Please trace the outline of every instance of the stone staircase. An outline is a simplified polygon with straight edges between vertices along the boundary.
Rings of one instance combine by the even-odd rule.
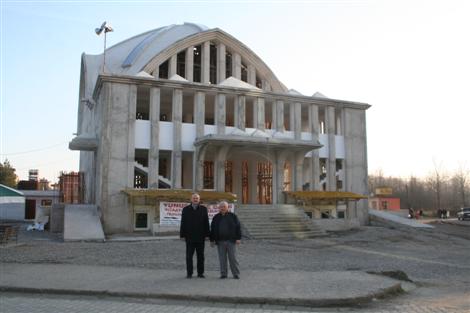
[[[260,205],[255,204],[251,205],[236,205],[235,211],[242,225],[242,234],[251,239],[299,239],[312,238],[325,235],[323,231],[315,227],[301,209],[293,205]]]

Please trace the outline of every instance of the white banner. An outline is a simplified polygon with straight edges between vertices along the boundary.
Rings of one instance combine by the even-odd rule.
[[[176,202],[160,202],[160,226],[180,226],[182,209],[190,203]],[[210,223],[213,217],[219,212],[219,210],[216,204],[212,204],[208,205],[202,204],[208,208],[209,222]],[[229,202],[228,208],[230,212],[234,212],[234,204]]]

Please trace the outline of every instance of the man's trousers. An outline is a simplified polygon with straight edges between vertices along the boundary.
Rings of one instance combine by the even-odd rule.
[[[193,273],[193,256],[195,251],[196,251],[197,259],[197,274],[199,275],[203,275],[204,273],[204,249],[205,243],[203,242],[190,242],[186,241],[186,257],[187,275],[192,277]]]
[[[227,276],[228,269],[227,268],[227,256],[229,262],[231,271],[233,276],[239,276],[240,272],[239,270],[239,266],[238,262],[236,258],[236,243],[229,241],[218,241],[217,243],[218,255],[220,264],[220,268],[221,276]]]

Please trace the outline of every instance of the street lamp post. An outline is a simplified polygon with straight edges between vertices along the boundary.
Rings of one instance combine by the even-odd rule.
[[[112,27],[110,25],[109,26],[105,20],[100,27],[95,29],[95,33],[99,36],[100,34],[104,32],[104,43],[103,60],[102,73],[106,72],[105,71],[105,66],[106,42],[106,33],[114,31]]]

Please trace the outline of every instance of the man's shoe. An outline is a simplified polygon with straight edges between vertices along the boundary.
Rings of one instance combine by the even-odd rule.
[[[200,278],[204,278],[206,277],[202,274],[200,274],[196,277]]]
[[[222,275],[221,274],[220,279],[225,279],[228,277],[226,275]]]
[[[239,276],[238,275],[234,275],[233,278],[235,279],[239,279]]]
[[[186,277],[187,279],[191,279],[192,277],[192,275],[187,275]]]

